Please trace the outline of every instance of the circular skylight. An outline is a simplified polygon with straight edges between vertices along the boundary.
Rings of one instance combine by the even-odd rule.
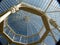
[[[20,11],[14,14],[12,14],[7,18],[6,22],[7,22],[7,27],[5,28],[6,29],[5,31],[14,41],[22,42],[22,43],[32,43],[32,42],[35,42],[38,41],[41,37],[40,37],[40,32],[42,30],[42,26],[43,26],[42,20],[41,17],[34,14],[21,10]],[[12,32],[8,30],[12,30]],[[6,29],[8,27],[8,29]],[[13,35],[12,33],[14,33]],[[13,37],[15,38],[13,39]],[[20,35],[20,36],[19,36]],[[20,39],[21,39],[21,40]],[[19,41],[20,40],[20,41]]]
[[[18,12],[12,15],[11,14],[9,18],[8,16],[8,24],[12,29],[15,33],[27,36],[31,36],[39,32],[42,27],[43,24],[40,16],[35,15],[25,11],[23,11],[22,10]]]

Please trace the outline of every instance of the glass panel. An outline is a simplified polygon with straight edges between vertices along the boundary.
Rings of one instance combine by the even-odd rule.
[[[15,0],[2,0],[2,2],[0,2],[0,13],[4,12],[11,7],[17,4],[18,2]]]
[[[60,7],[57,1],[58,0],[53,0],[53,1],[49,7],[47,11],[47,12],[54,11],[58,11]]]
[[[55,40],[54,42],[53,37],[49,36],[48,35],[44,41],[47,45],[55,45]]]
[[[4,31],[7,35],[8,34],[10,30],[7,26],[6,28],[5,26]]]
[[[39,34],[33,37],[33,42],[36,42],[41,39],[40,38]]]
[[[22,43],[26,43],[27,44],[28,43],[27,38],[22,36],[21,41]]]
[[[15,41],[19,42],[20,36],[16,35],[15,34],[14,41]]]
[[[33,42],[33,38],[31,37],[29,38],[28,39],[28,43],[32,43]]]
[[[51,0],[24,0],[21,2],[24,2],[32,5],[42,9],[44,12],[47,7]]]
[[[14,34],[11,30],[9,33],[10,34],[8,34],[11,39],[13,39]]]

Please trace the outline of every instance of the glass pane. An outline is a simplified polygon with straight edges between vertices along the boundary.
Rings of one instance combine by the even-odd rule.
[[[2,2],[0,4],[0,13],[4,12],[8,9],[17,4],[19,3],[15,0],[2,0]]]
[[[19,42],[20,36],[16,35],[15,34],[14,41]]]
[[[13,39],[14,34],[11,30],[9,33],[10,34],[8,34],[11,39]]]
[[[6,28],[5,26],[4,31],[7,35],[8,34],[10,30],[7,26]]]
[[[22,36],[21,41],[23,43],[27,44],[28,40],[27,42],[27,38]]]

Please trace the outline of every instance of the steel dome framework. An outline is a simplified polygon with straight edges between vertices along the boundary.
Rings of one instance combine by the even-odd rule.
[[[57,27],[58,25],[54,21],[53,19],[49,19],[49,17],[47,16],[46,11],[47,13],[60,12],[59,10],[58,11],[51,11],[51,12],[47,12],[47,10],[53,1],[53,0],[51,0],[45,11],[43,11],[39,8],[30,5],[26,5],[25,3],[21,3],[21,7],[19,8],[19,10],[24,10],[28,12],[35,14],[39,16],[42,18],[43,23],[46,29],[46,31],[42,37],[41,38],[38,42],[35,42],[27,45],[34,45],[38,43],[41,43],[43,40],[45,40],[45,39],[48,36],[49,32],[52,34],[52,36],[54,39],[56,43],[56,40],[51,30],[50,26],[49,26],[49,22],[56,28],[58,29],[58,31],[60,31]],[[8,35],[6,35],[6,33],[4,32],[3,27],[4,26],[4,21],[0,23],[0,33],[3,34],[4,37],[7,38],[7,40],[9,40],[10,43],[16,43],[17,45],[20,45],[20,43],[15,42],[12,40],[10,38]],[[9,10],[0,15],[2,17],[2,15],[4,16],[3,14],[4,14],[9,11],[13,11],[9,9]],[[14,7],[10,9],[13,9],[13,8],[17,9]],[[15,10],[15,11],[18,11],[18,10]],[[13,13],[15,13],[14,11]],[[53,22],[55,23],[53,24]],[[21,45],[23,45],[22,43]],[[0,18],[0,19],[2,19]],[[52,20],[50,21],[50,20]],[[52,21],[52,22],[51,22]],[[14,33],[15,34],[15,33]]]

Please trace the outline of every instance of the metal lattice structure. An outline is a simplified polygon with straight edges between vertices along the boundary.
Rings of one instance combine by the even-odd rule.
[[[12,4],[15,6],[9,5],[13,7],[9,9],[7,9],[6,10],[4,8],[3,12],[4,11],[4,9],[6,11],[1,14],[0,15],[1,15],[0,20],[1,23],[0,24],[1,29],[0,27],[0,33],[4,35],[3,36],[7,38],[7,40],[9,40],[10,45],[11,43],[15,43],[17,45],[21,45],[25,44],[30,45],[35,45],[35,44],[44,42],[44,40],[45,40],[47,36],[49,36],[53,37],[54,41],[57,42],[57,40],[54,34],[56,32],[52,31],[56,29],[55,28],[60,32],[60,28],[57,23],[54,19],[50,17],[50,14],[52,14],[52,15],[57,12],[60,12],[60,10],[58,4],[58,2],[56,5],[56,0],[51,0],[47,1],[49,0],[46,1],[42,0],[38,0],[39,3],[39,6],[38,4],[37,6],[38,3],[36,2],[37,4],[34,3],[31,3],[34,1],[32,0],[31,1],[30,3],[30,0],[27,1],[25,0],[19,2],[18,0],[14,3],[16,4]],[[33,20],[32,19],[35,19],[37,16],[37,19],[39,19],[42,25],[42,26],[40,24],[39,29],[40,28],[38,31],[34,32],[34,30],[32,29],[30,27],[31,30],[33,30],[33,33],[30,34],[29,30],[27,28],[26,26],[26,29],[26,31],[25,28],[23,28],[25,27],[21,28],[23,31],[22,32],[24,31],[24,29],[26,33],[25,33],[21,33],[21,31],[19,32],[18,32],[20,27],[19,24],[22,26],[20,23],[17,23],[20,22],[23,24],[24,24],[23,27],[25,24],[29,23],[27,24],[31,24],[30,21],[29,21],[31,17],[32,22],[33,21],[35,20]],[[33,25],[33,22],[32,25],[34,26],[36,30],[38,29],[35,27],[39,27],[35,25],[36,24]],[[45,2],[47,3],[44,5],[44,7],[42,7]],[[29,15],[35,16],[35,18],[34,18]],[[24,21],[19,21],[20,19],[20,18]],[[15,25],[17,26],[18,24],[18,27],[16,27],[14,28]],[[53,27],[52,29],[50,25],[54,26]],[[15,23],[11,23],[14,21],[16,23],[14,24]],[[39,1],[44,2],[40,4],[41,3]],[[33,39],[37,39],[38,40],[33,40]],[[57,16],[53,17],[56,18],[56,17]],[[20,40],[24,39],[23,40],[23,41]],[[19,3],[22,2],[24,3]],[[0,14],[2,11],[1,9],[1,11]],[[10,14],[13,13],[15,14]],[[18,15],[21,14],[23,15]],[[18,21],[16,20],[19,19]],[[39,22],[34,22],[37,23]],[[16,30],[17,28],[17,32]],[[12,24],[14,25],[11,25]],[[41,29],[40,27],[41,26]],[[27,30],[28,31],[27,33]],[[44,31],[46,32],[43,32]],[[35,38],[36,37],[38,38]]]

